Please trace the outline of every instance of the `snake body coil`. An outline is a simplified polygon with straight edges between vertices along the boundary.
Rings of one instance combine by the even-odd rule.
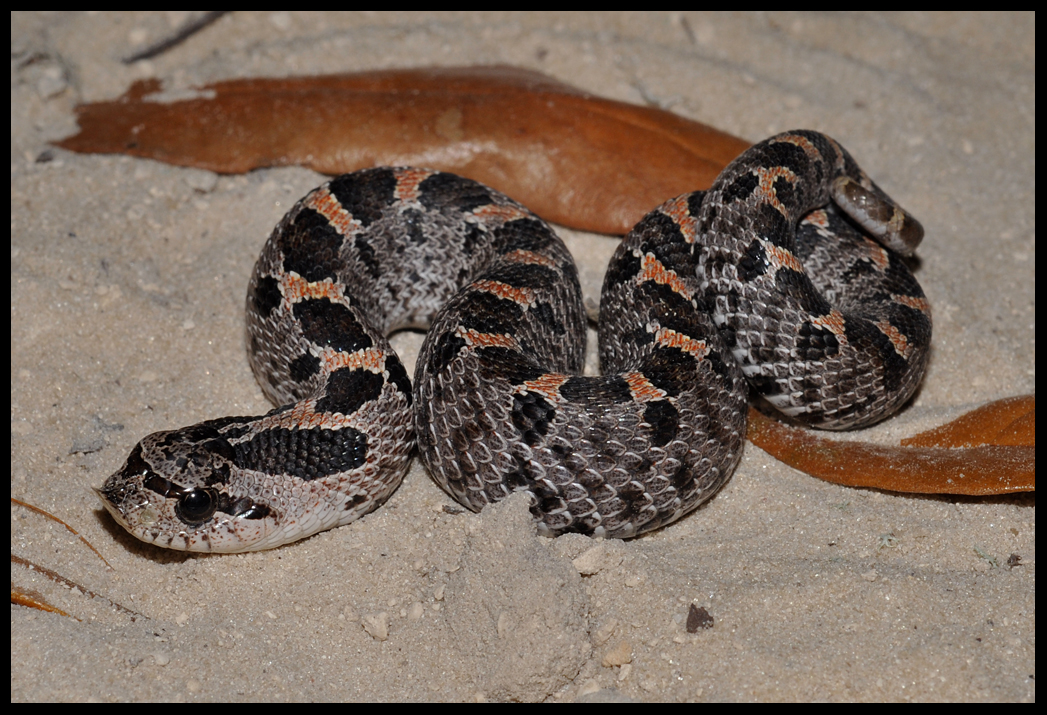
[[[599,335],[602,377],[581,376],[586,326],[576,268],[565,246],[546,223],[512,200],[478,183],[446,173],[410,168],[374,168],[332,179],[297,203],[274,230],[255,267],[247,300],[248,347],[255,376],[277,408],[262,417],[226,417],[144,438],[99,492],[106,507],[134,536],[167,548],[201,551],[241,551],[271,548],[351,521],[379,506],[400,485],[414,443],[431,476],[458,501],[475,511],[518,490],[529,491],[539,532],[629,537],[669,523],[692,511],[725,483],[740,459],[745,429],[747,383],[780,410],[813,426],[837,430],[866,425],[888,416],[912,395],[924,373],[931,329],[928,301],[898,255],[912,253],[923,229],[872,183],[838,144],[816,132],[794,131],[758,143],[724,170],[711,189],[674,198],[648,214],[619,245],[604,279]],[[428,327],[412,384],[385,336],[409,327]]]

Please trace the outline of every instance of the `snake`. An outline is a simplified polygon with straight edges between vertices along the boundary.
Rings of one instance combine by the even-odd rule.
[[[250,279],[246,304],[246,348],[255,377],[275,408],[262,416],[230,416],[144,437],[97,492],[112,517],[138,539],[165,548],[211,553],[271,549],[353,521],[379,507],[400,485],[415,450],[431,477],[449,495],[474,512],[517,491],[527,492],[538,535],[573,533],[626,539],[663,527],[694,511],[722,487],[741,460],[750,395],[809,427],[841,431],[868,426],[896,412],[914,394],[926,369],[932,328],[929,302],[906,263],[923,237],[923,227],[870,179],[836,141],[818,132],[796,129],[757,143],[725,168],[709,189],[672,198],[646,215],[618,245],[604,276],[599,312],[600,375],[582,375],[587,324],[577,268],[563,241],[547,223],[507,196],[465,177],[424,168],[376,167],[332,178],[297,202],[269,235]],[[427,329],[412,381],[387,336],[402,329]]]

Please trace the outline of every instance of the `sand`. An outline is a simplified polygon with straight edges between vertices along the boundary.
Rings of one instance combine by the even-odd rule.
[[[909,408],[861,437],[890,444],[990,400],[1034,390],[1035,23],[1033,14],[508,14],[234,13],[158,59],[126,66],[117,60],[181,24],[183,13],[12,13],[12,383],[12,495],[53,512],[84,534],[113,566],[112,572],[62,527],[12,507],[12,550],[142,614],[134,617],[13,564],[11,577],[82,620],[11,606],[13,701],[247,700],[703,700],[1024,701],[1035,700],[1035,496],[979,498],[918,497],[829,485],[787,468],[751,445],[729,485],[696,513],[657,533],[627,541],[536,537],[522,497],[475,514],[458,510],[416,463],[387,506],[353,524],[274,551],[234,556],[187,555],[144,546],[113,523],[90,491],[120,466],[136,441],[148,433],[229,414],[257,414],[269,408],[250,373],[243,347],[243,295],[257,251],[284,210],[324,178],[304,168],[284,168],[228,177],[126,157],[49,152],[48,142],[74,132],[74,104],[116,97],[136,78],[156,76],[179,88],[230,77],[330,73],[392,67],[509,63],[541,71],[598,94],[635,103],[652,103],[752,140],[797,127],[821,130],[839,139],[875,179],[927,227],[916,272],[935,310],[933,354],[925,384]],[[563,231],[578,259],[587,296],[595,297],[615,238]],[[713,628],[689,634],[685,622],[692,602],[714,616]],[[397,341],[412,362],[420,338],[410,334]]]

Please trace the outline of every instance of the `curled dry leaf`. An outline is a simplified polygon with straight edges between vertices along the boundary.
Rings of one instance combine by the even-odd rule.
[[[949,424],[905,441],[912,444],[957,445],[956,439],[976,446],[956,448],[945,446],[907,446],[895,447],[852,441],[838,441],[819,437],[810,431],[788,426],[750,408],[748,438],[754,444],[789,466],[830,482],[857,487],[868,487],[900,492],[982,495],[1035,491],[1034,422],[1028,444],[1014,438],[1015,430],[1000,424],[1023,423],[1024,416],[1034,414],[1034,397],[1001,400],[969,413]],[[937,434],[960,435],[981,435],[976,437],[933,438]],[[984,436],[996,430],[1001,441],[986,440]]]
[[[239,173],[267,166],[303,165],[331,175],[379,165],[417,165],[457,173],[487,184],[517,199],[548,220],[584,230],[623,235],[651,209],[676,195],[708,187],[725,165],[748,147],[748,142],[666,111],[596,97],[537,72],[505,66],[380,71],[313,77],[235,79],[204,86],[191,98],[164,100],[157,80],[138,81],[118,100],[78,106],[80,133],[55,144],[76,152],[128,154],[225,173]]]

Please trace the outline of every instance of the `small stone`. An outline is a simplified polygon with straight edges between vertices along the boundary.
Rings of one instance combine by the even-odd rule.
[[[384,641],[388,639],[389,631],[389,617],[388,613],[383,611],[379,613],[365,616],[361,619],[361,624],[365,631],[376,640],[380,641]]]
[[[603,667],[610,667],[621,666],[632,661],[631,647],[628,642],[623,641],[605,654],[602,660]]]

